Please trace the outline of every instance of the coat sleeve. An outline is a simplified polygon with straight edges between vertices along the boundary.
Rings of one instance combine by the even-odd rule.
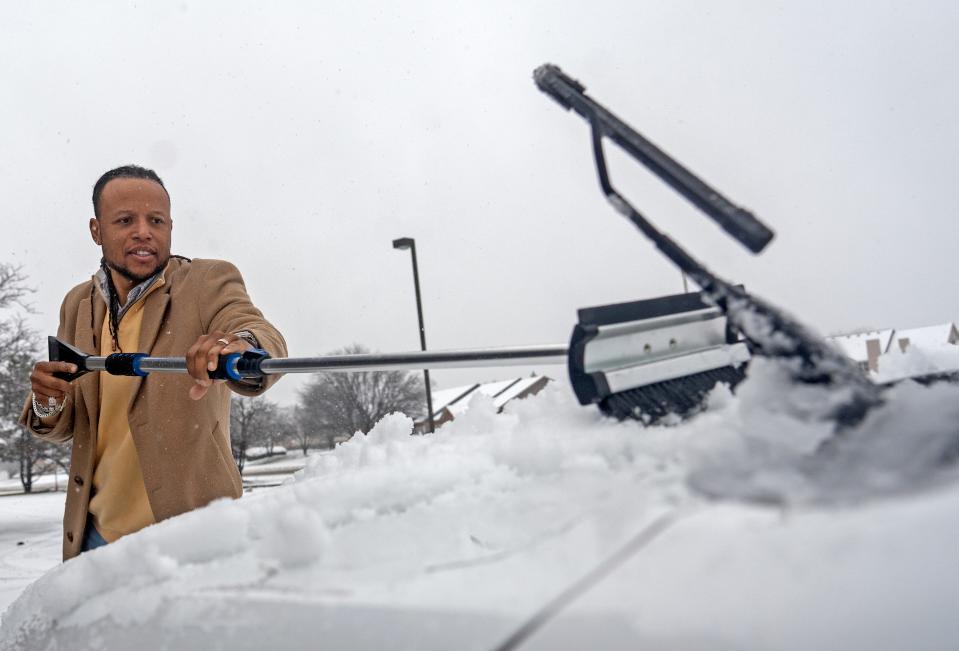
[[[274,357],[287,357],[286,341],[281,334],[263,315],[248,296],[241,274],[235,266],[225,261],[212,261],[203,278],[198,309],[206,332],[217,330],[230,333],[248,330],[255,336],[261,348]],[[280,375],[266,375],[259,386],[233,382],[227,382],[231,389],[241,395],[254,396],[262,393],[279,379]]]
[[[79,389],[74,381],[71,385],[71,391],[66,394],[64,406],[57,418],[52,421],[50,425],[46,425],[34,414],[32,406],[32,390],[28,390],[25,402],[18,423],[38,438],[55,443],[63,443],[73,439],[75,393]],[[65,298],[61,306],[57,338],[66,339],[66,309],[67,299]]]

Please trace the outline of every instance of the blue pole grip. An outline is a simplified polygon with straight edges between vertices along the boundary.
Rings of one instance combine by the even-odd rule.
[[[105,369],[110,375],[133,376],[145,377],[148,373],[140,369],[140,360],[148,355],[144,353],[114,353],[106,357],[105,362]]]
[[[270,357],[268,353],[261,349],[251,349],[241,353],[234,353],[219,357],[218,366],[214,371],[208,373],[211,379],[240,381],[245,378],[259,378],[263,376],[260,365],[263,360]]]

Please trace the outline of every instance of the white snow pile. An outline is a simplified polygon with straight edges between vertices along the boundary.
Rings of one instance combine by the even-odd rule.
[[[959,529],[959,484],[955,478],[959,444],[959,386],[897,385],[859,427],[837,434],[820,417],[835,399],[824,387],[793,386],[778,364],[756,359],[735,397],[723,386],[712,392],[708,410],[679,426],[643,428],[635,422],[617,423],[579,406],[560,382],[498,415],[488,397],[476,396],[468,411],[430,436],[410,436],[412,421],[395,413],[325,456],[318,456],[286,486],[222,502],[148,528],[54,569],[28,588],[3,616],[0,649],[205,648],[495,649],[547,603],[629,544],[624,561],[569,602],[518,647],[523,649],[744,648],[942,648],[959,636],[959,623],[951,612],[959,590],[950,570]]]

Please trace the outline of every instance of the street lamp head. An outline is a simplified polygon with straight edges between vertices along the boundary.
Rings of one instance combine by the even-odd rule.
[[[406,237],[393,240],[393,249],[405,250],[409,249],[414,246],[415,242],[413,238]]]

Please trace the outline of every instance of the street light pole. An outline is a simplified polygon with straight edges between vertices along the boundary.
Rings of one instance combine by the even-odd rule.
[[[414,238],[400,238],[393,241],[393,248],[399,250],[404,250],[409,249],[411,252],[415,292],[420,335],[421,350],[426,351],[425,329],[422,308],[415,243]],[[429,428],[430,433],[434,432],[435,427],[434,421],[429,373],[429,369],[424,369],[424,377],[426,392]]]

